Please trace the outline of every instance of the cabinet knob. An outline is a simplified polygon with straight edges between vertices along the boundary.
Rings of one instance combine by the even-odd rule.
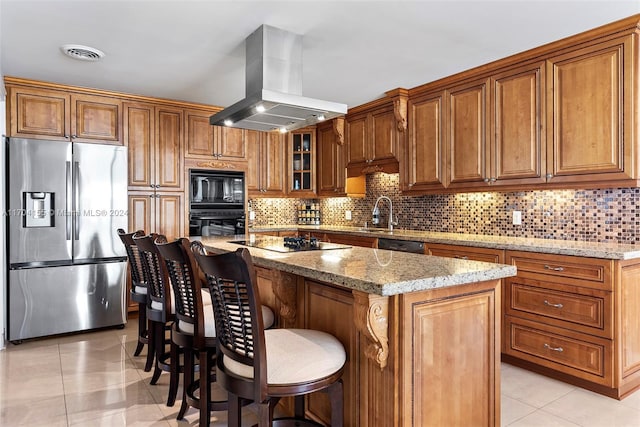
[[[549,179],[553,178],[553,175],[551,174],[546,174],[546,176],[545,176],[547,180],[551,180]]]
[[[492,183],[494,183],[498,180],[495,178],[491,178],[490,181]]]
[[[409,182],[408,187],[413,187],[414,185],[414,183],[410,183]]]
[[[485,183],[489,183],[489,178],[486,178],[483,180]]]

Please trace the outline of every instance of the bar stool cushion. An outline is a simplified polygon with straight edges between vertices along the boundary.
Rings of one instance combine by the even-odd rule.
[[[147,295],[148,294],[148,290],[146,286],[141,286],[137,285],[135,286],[134,287],[134,293],[143,295]]]
[[[164,308],[162,303],[158,301],[152,301],[150,305],[150,306],[153,310],[157,310],[162,311]],[[171,301],[175,301],[175,297],[173,288],[169,288],[171,296],[170,295]],[[171,314],[175,314],[176,312],[175,304],[171,304]]]
[[[346,362],[346,354],[343,346],[334,336],[317,330],[299,329],[271,329],[264,331],[265,337],[267,367],[267,384],[274,385],[294,384],[310,382],[327,377],[340,370]],[[246,378],[253,378],[253,367],[238,362],[229,358],[224,358],[223,362],[225,367],[234,374]]]
[[[215,322],[213,310],[208,306],[205,305],[205,309],[203,310],[204,322],[204,336],[207,338],[216,338]],[[190,323],[182,321],[177,321],[178,330],[186,334],[193,335],[194,333],[194,325]]]

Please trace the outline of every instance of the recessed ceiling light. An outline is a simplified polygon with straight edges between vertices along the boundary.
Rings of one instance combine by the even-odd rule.
[[[68,56],[75,59],[79,60],[90,61],[98,61],[106,55],[101,51],[91,47],[80,45],[72,44],[62,45],[61,48],[62,52]]]

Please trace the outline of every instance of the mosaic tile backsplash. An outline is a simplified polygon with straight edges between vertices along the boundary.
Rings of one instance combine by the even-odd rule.
[[[320,203],[322,225],[362,226],[366,220],[371,226],[372,210],[378,196],[385,195],[393,201],[393,214],[397,219],[399,228],[430,231],[570,240],[635,244],[640,230],[640,188],[626,188],[595,190],[562,190],[444,194],[413,197],[402,196],[399,191],[398,174],[377,173],[367,176],[367,189],[365,198],[293,199],[252,199],[251,204],[256,213],[255,226],[297,223],[296,208],[301,203]],[[380,226],[386,226],[389,214],[388,203],[382,200],[379,205],[381,217]],[[522,225],[512,225],[513,210],[522,211]],[[352,221],[345,220],[345,210],[352,210]]]

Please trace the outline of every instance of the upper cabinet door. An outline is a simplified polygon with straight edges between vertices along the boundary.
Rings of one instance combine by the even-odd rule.
[[[155,184],[154,154],[155,140],[155,111],[153,105],[143,104],[133,104],[125,103],[123,108],[124,112],[124,141],[128,148],[128,183],[130,189],[150,190]]]
[[[444,95],[442,91],[437,93],[409,101],[408,106],[408,125],[409,136],[405,158],[405,178],[403,182],[403,191],[408,192],[442,189],[446,186],[444,168],[443,113]]]
[[[117,99],[103,96],[95,96],[80,94],[71,94],[71,121],[72,137],[74,142],[102,143],[118,145],[122,145],[122,101]]]
[[[163,107],[156,107],[156,146],[155,150],[156,166],[156,171],[155,184],[159,186],[158,190],[178,189],[182,189],[183,171],[183,134],[182,130],[183,116],[183,109]]]
[[[250,132],[256,132],[241,129],[237,129],[225,127],[219,127],[219,132],[216,134],[217,140],[215,147],[214,157],[225,158],[231,160],[247,160],[247,151],[246,140]]]
[[[57,140],[69,140],[70,134],[70,95],[65,92],[17,86],[8,86],[9,96],[10,121],[9,126],[10,136],[17,137]]]
[[[372,161],[390,159],[397,159],[398,135],[396,120],[393,109],[374,112],[371,115],[371,133],[370,138],[372,138],[371,151],[368,156],[368,160]]]
[[[338,171],[340,167],[338,155],[341,147],[337,144],[335,132],[332,126],[328,125],[318,125],[317,130],[317,177],[318,186],[317,191],[319,195],[333,195],[338,191],[340,187],[344,187],[344,183],[338,183]],[[344,164],[341,169],[344,171]]]
[[[481,186],[488,182],[488,132],[489,124],[487,110],[489,80],[483,80],[447,90],[447,104],[448,109],[447,120],[447,135],[449,146],[448,155],[449,175],[450,187]]]
[[[187,110],[185,113],[185,157],[205,158],[210,159],[214,153],[214,131],[215,127],[209,124],[209,116],[212,114],[202,111],[195,111]]]
[[[348,164],[366,163],[369,159],[368,154],[366,149],[367,145],[367,137],[368,133],[367,128],[368,123],[367,116],[363,115],[352,119],[348,119],[347,126]]]
[[[631,178],[637,176],[633,157],[635,150],[633,138],[634,128],[633,109],[635,88],[637,88],[637,76],[633,72],[636,59],[634,36],[630,35],[566,53],[548,60],[548,109],[551,113],[548,134],[553,147],[548,154],[548,182],[570,182]]]
[[[536,184],[545,183],[544,170],[546,147],[546,138],[543,125],[545,116],[543,99],[545,78],[544,62],[531,66],[523,67],[497,74],[491,77],[492,91],[492,132],[493,140],[491,155],[491,172],[490,180],[493,185]]]
[[[285,194],[286,171],[285,146],[287,135],[279,132],[264,132],[263,148],[260,160],[264,174],[262,188],[266,196],[281,196]]]

